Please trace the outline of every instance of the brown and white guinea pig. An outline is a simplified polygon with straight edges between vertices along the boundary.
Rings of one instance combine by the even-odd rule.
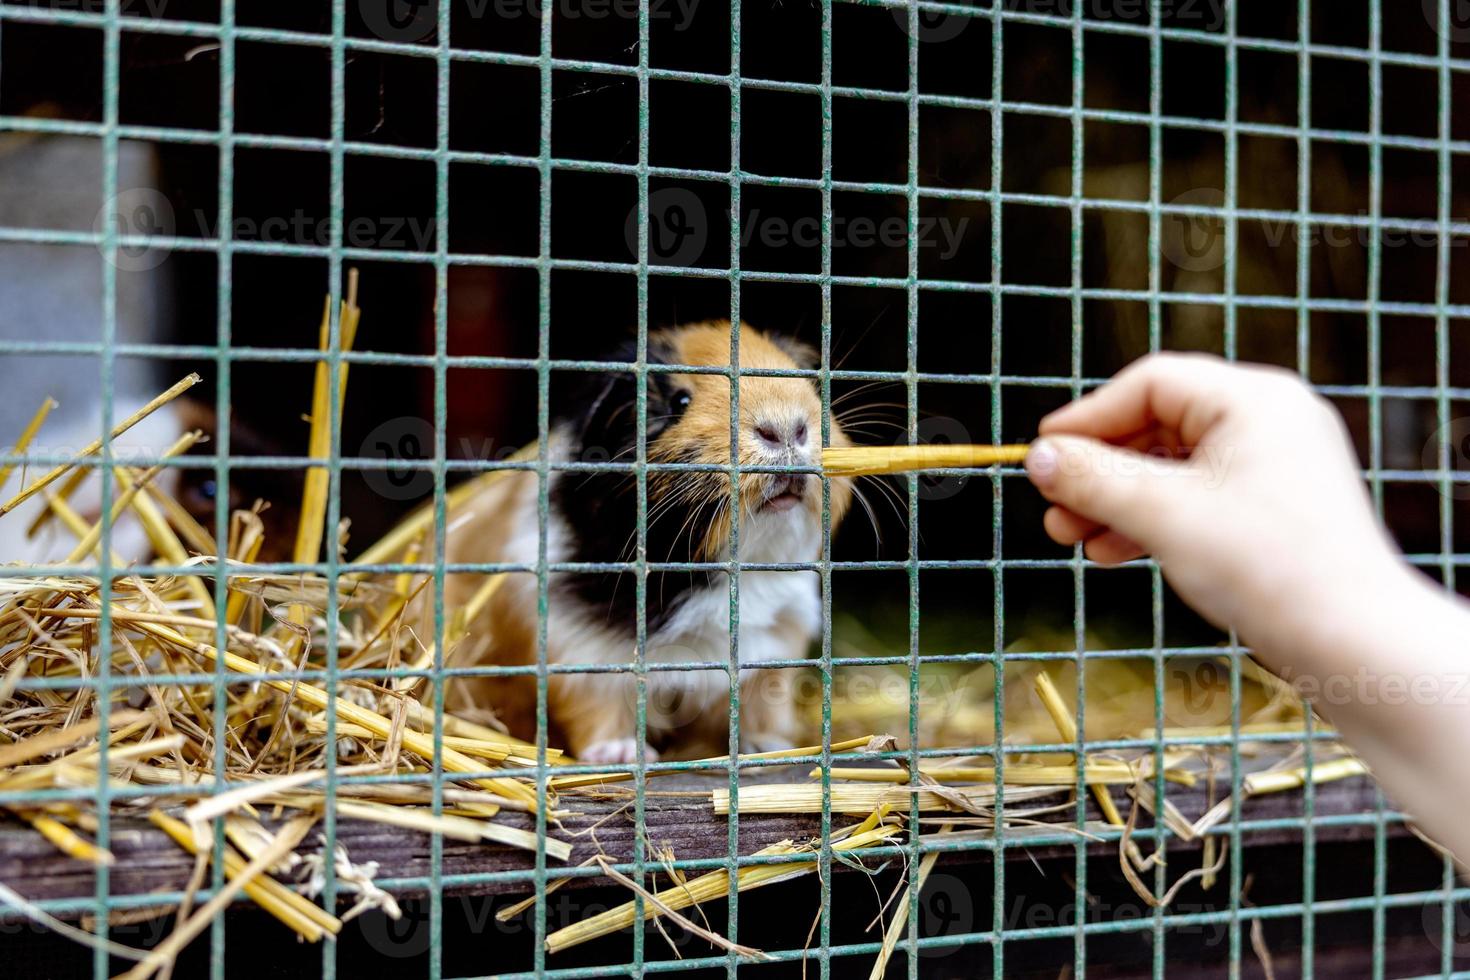
[[[550,674],[547,702],[555,739],[582,762],[605,763],[657,758],[656,748],[674,756],[727,744],[729,719],[728,670],[651,670],[647,672],[647,746],[636,740],[636,684],[628,670]],[[742,751],[761,751],[792,746],[799,733],[793,694],[797,668],[757,670],[765,662],[802,660],[822,625],[818,576],[811,570],[741,570],[739,582],[740,731]],[[551,575],[546,654],[551,665],[632,666],[636,655],[636,572],[555,573]],[[632,472],[553,471],[549,482],[548,562],[628,562],[637,558],[636,478]],[[649,571],[646,592],[646,663],[729,663],[730,583],[725,571]],[[731,443],[730,382],[726,374],[647,373],[647,457],[653,463],[728,464]],[[730,478],[728,472],[648,472],[646,558],[650,562],[716,562],[730,560]],[[738,559],[745,564],[809,563],[819,558],[822,540],[820,479],[812,475],[741,473]],[[821,404],[811,378],[740,376],[738,455],[742,466],[814,465],[820,460]],[[451,516],[447,561],[537,563],[539,542],[536,473],[516,472],[491,484]],[[637,453],[636,381],[631,371],[593,374],[551,431],[552,460],[633,461]],[[535,575],[509,574],[451,658],[454,667],[536,663],[538,601]],[[514,677],[454,677],[449,683],[449,706],[455,710],[489,709],[517,735],[529,738],[535,733],[535,679],[527,670]],[[672,328],[649,336],[648,361],[674,365],[727,367],[732,333],[727,321]],[[788,340],[741,325],[740,367],[790,370],[810,366],[814,352]],[[465,604],[484,579],[462,574],[448,577],[446,609]],[[831,480],[830,513],[835,528],[853,494],[848,480]],[[850,444],[834,420],[830,429],[832,445]]]

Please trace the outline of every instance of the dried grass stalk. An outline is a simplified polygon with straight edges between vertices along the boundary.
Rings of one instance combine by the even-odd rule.
[[[911,888],[906,884],[898,898],[893,918],[885,931],[883,944],[869,975],[869,980],[882,980],[893,952],[897,945],[908,921],[910,903],[909,899]],[[939,850],[929,852],[921,859],[916,884],[920,893],[940,855]],[[942,825],[938,837],[947,835],[953,830],[953,824]]]
[[[547,936],[545,943],[547,951],[554,953],[633,926],[637,915],[634,901],[622,905],[558,930]],[[660,905],[668,909],[679,910],[728,896],[731,870],[722,869],[685,882],[681,882],[655,893]],[[750,865],[735,871],[737,891],[741,892],[812,873],[818,868],[816,859],[786,863]],[[843,838],[832,843],[833,851],[848,851],[891,841],[899,831],[895,823],[889,822],[887,807],[873,810],[864,822],[849,830]],[[798,845],[788,840],[755,851],[756,856],[794,855],[816,851],[821,841],[814,840]],[[643,909],[643,919],[652,920],[661,914],[661,908],[646,902]]]
[[[911,798],[917,799],[920,811],[953,812],[961,809],[950,797],[956,795],[975,807],[989,807],[995,802],[995,786],[946,787],[943,792],[927,787],[833,784],[831,788],[831,812],[857,814],[870,812],[883,805],[906,809]],[[740,815],[766,813],[821,813],[823,808],[822,786],[813,784],[763,784],[740,788],[739,811]],[[1006,788],[1005,797],[1008,802],[1035,799],[1069,791],[1073,786],[1059,784],[1050,786]],[[730,813],[730,794],[727,787],[712,790],[713,809],[718,816]]]
[[[549,782],[551,788],[563,790],[633,780],[634,772],[630,770],[554,777]],[[772,760],[787,758],[809,757],[822,754],[822,745],[815,745],[757,753],[745,753],[733,758],[739,761]],[[831,751],[835,753],[860,749],[870,744],[876,736],[864,736],[831,744]],[[732,757],[727,755],[693,760],[700,765],[706,764],[713,769],[726,769],[731,763]],[[647,777],[651,777],[689,771],[686,769],[658,770],[644,773]]]
[[[9,450],[9,454],[18,456],[25,452],[50,413],[58,404],[53,398],[47,397]],[[0,488],[3,488],[17,464],[11,463],[0,465]]]
[[[6,514],[68,472],[82,460],[100,451],[103,440],[99,439],[87,445],[71,462],[60,464],[28,486],[22,491],[0,507],[0,516]],[[155,398],[111,429],[110,438],[115,439],[159,408],[176,398],[202,380],[198,374],[192,373]]]
[[[1074,713],[1068,709],[1059,692],[1045,671],[1038,671],[1034,680],[1035,690],[1057,728],[1063,742],[1075,742],[1079,736]],[[1103,784],[1089,780],[1088,783],[1098,803],[1105,820],[1113,826],[1123,826],[1124,822],[1109,792]],[[1131,856],[1138,863],[1144,861],[1135,844]],[[1089,760],[1084,764],[1084,769],[1090,768],[1093,763]]]
[[[213,921],[243,890],[247,891],[253,882],[265,876],[265,872],[296,847],[315,823],[317,818],[313,815],[295,819],[282,828],[268,848],[238,871],[225,886],[142,961],[118,980],[144,980],[159,971],[169,969],[179,953]]]
[[[317,942],[325,935],[336,935],[343,925],[337,918],[268,875],[246,878],[241,886],[245,893],[264,909],[308,941]],[[208,856],[212,851],[208,845],[200,846],[189,827],[159,810],[152,810],[149,815],[149,820],[166,833],[182,848],[192,854]],[[252,862],[248,862],[230,847],[224,848],[225,876],[232,882],[238,881]],[[262,866],[262,871],[277,864],[289,850]]]
[[[1243,778],[1243,790],[1248,795],[1253,796],[1298,789],[1304,786],[1308,779],[1308,770],[1303,766],[1298,768],[1252,773]],[[1370,774],[1366,764],[1355,757],[1344,757],[1314,764],[1310,774],[1311,781],[1315,784]]]
[[[1054,765],[1020,762],[1012,762],[1005,766],[1003,772],[1005,785],[1035,786],[1076,785],[1077,767],[1071,764]],[[1089,760],[1085,769],[1085,779],[1089,785],[1132,785],[1137,779],[1137,769],[1120,760]],[[942,783],[993,783],[996,770],[992,767],[921,767],[920,773]],[[910,781],[909,772],[899,769],[835,767],[831,770],[832,778],[858,782],[872,782],[902,784]],[[1193,786],[1197,780],[1193,774],[1181,769],[1168,769],[1165,778],[1182,785]],[[809,773],[812,778],[820,778],[821,768],[815,768]]]
[[[52,817],[44,814],[23,814],[26,820],[44,837],[64,853],[73,858],[97,865],[108,866],[115,864],[115,857],[111,852],[81,837],[64,824]]]
[[[826,448],[822,450],[822,469],[828,477],[853,477],[871,475],[881,475],[931,469],[980,467],[1021,463],[1030,447],[1024,445],[921,445],[917,446],[873,446]]]
[[[293,561],[303,564],[319,561],[328,499],[330,471],[321,467],[307,469]],[[324,359],[316,363],[308,454],[312,460],[325,460],[330,456],[332,419],[340,416],[346,388],[349,364],[344,361],[337,366],[336,410],[331,407],[333,395],[328,389],[331,382],[331,365]],[[342,302],[339,318],[338,353],[353,349],[361,311],[356,303],[357,272],[353,269],[349,274],[347,297]],[[329,296],[325,303],[319,330],[319,348],[323,354],[330,354],[331,300]]]

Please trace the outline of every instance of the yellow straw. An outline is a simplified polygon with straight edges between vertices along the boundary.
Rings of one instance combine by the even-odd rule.
[[[822,466],[826,475],[844,477],[888,474],[930,469],[983,467],[1001,464],[1016,464],[1023,461],[1028,450],[1027,445],[923,445],[919,446],[874,446],[827,448],[822,451]]]

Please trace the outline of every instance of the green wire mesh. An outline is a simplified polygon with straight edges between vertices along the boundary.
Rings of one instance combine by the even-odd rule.
[[[729,281],[729,320],[739,323],[743,281],[815,284],[821,292],[820,368],[804,372],[822,392],[824,440],[830,431],[832,382],[899,381],[905,388],[906,435],[918,439],[920,383],[984,386],[991,391],[989,440],[1004,442],[1001,389],[1028,385],[1079,394],[1101,381],[1083,373],[1084,302],[1146,303],[1151,350],[1163,347],[1163,303],[1190,303],[1222,308],[1226,356],[1236,356],[1238,310],[1294,311],[1298,365],[1307,370],[1313,312],[1361,312],[1368,325],[1368,384],[1325,387],[1327,394],[1366,398],[1369,409],[1368,479],[1380,510],[1387,482],[1426,482],[1440,489],[1440,548],[1408,559],[1439,574],[1450,589],[1470,556],[1455,552],[1453,512],[1452,402],[1470,395],[1450,385],[1450,321],[1470,314],[1450,301],[1450,248],[1470,227],[1451,213],[1451,159],[1470,145],[1451,136],[1451,74],[1470,71],[1470,61],[1451,58],[1452,0],[1424,3],[1439,36],[1435,57],[1383,50],[1383,0],[1370,0],[1367,49],[1313,43],[1311,0],[1297,0],[1298,41],[1243,37],[1237,32],[1238,3],[1223,3],[1221,31],[1164,26],[1165,0],[1147,0],[1148,26],[1084,18],[1082,3],[1029,12],[899,0],[821,0],[821,74],[817,85],[743,76],[740,0],[730,2],[730,70],[725,74],[649,67],[650,5],[639,2],[637,66],[554,57],[552,4],[541,5],[539,55],[455,49],[450,41],[454,3],[438,0],[432,44],[348,36],[346,0],[333,3],[330,34],[237,26],[235,0],[221,0],[219,24],[139,17],[112,0],[100,10],[0,3],[0,32],[10,23],[82,26],[102,30],[104,109],[99,122],[0,115],[0,132],[78,135],[102,141],[102,200],[117,198],[120,140],[212,146],[218,149],[218,215],[214,236],[140,236],[106,221],[96,232],[0,227],[0,243],[96,246],[104,256],[102,334],[98,345],[7,338],[0,353],[101,355],[102,433],[112,428],[113,365],[122,356],[213,358],[219,418],[229,415],[232,365],[245,361],[328,362],[333,390],[347,364],[407,365],[433,370],[433,460],[392,465],[432,472],[438,559],[431,564],[383,563],[372,570],[432,572],[436,634],[443,630],[445,573],[512,571],[536,575],[541,616],[537,666],[537,789],[544,802],[548,781],[546,615],[552,573],[592,569],[547,559],[548,476],[561,467],[547,456],[553,370],[598,371],[627,366],[551,358],[552,272],[566,269],[637,277],[637,474],[639,544],[647,525],[647,376],[666,367],[647,363],[650,276],[689,276]],[[1167,973],[1169,929],[1218,925],[1227,929],[1231,974],[1239,975],[1252,922],[1289,917],[1302,922],[1301,974],[1313,976],[1315,922],[1324,913],[1372,912],[1372,976],[1385,975],[1386,912],[1393,908],[1440,907],[1442,976],[1455,974],[1454,904],[1468,897],[1447,859],[1439,891],[1400,893],[1388,888],[1387,831],[1403,818],[1379,796],[1375,811],[1332,821],[1373,827],[1373,894],[1362,898],[1317,899],[1316,793],[1308,779],[1301,818],[1253,821],[1241,812],[1241,647],[1228,647],[1232,734],[1213,741],[1230,749],[1231,818],[1220,828],[1229,854],[1228,909],[1206,913],[1153,909],[1143,917],[1021,928],[1007,921],[1004,809],[1004,684],[995,685],[995,730],[974,737],[996,759],[996,830],[991,838],[946,844],[943,849],[993,851],[993,920],[970,934],[920,938],[918,888],[910,889],[906,972],[919,976],[922,949],[961,944],[988,945],[996,977],[1025,958],[1017,942],[1071,938],[1077,977],[1085,976],[1090,938],[1111,933],[1150,933],[1154,976]],[[1204,652],[1165,645],[1163,580],[1152,562],[1152,648],[1088,652],[1084,556],[1048,560],[1003,558],[1002,521],[1007,487],[1019,470],[981,470],[991,487],[992,559],[962,562],[919,559],[919,478],[907,477],[907,559],[849,563],[832,559],[829,488],[824,487],[822,557],[802,567],[819,573],[824,621],[831,624],[833,570],[882,569],[907,575],[909,655],[895,658],[838,658],[828,628],[820,644],[822,736],[823,839],[831,830],[833,668],[851,664],[905,664],[910,668],[907,764],[964,751],[918,749],[919,665],[939,662],[1004,663],[1024,660],[1076,663],[1079,734],[1084,731],[1086,659],[1150,657],[1160,678],[1168,656]],[[432,162],[435,176],[434,351],[427,355],[340,351],[338,311],[346,262],[424,262],[423,251],[355,247],[344,242],[344,165],[349,154]],[[833,274],[833,192],[903,194],[911,231],[919,227],[921,201],[970,200],[990,205],[990,276],[975,282],[921,278],[918,235],[908,235],[906,274],[896,278]],[[136,246],[218,255],[216,340],[213,346],[125,344],[117,341],[117,255]],[[118,108],[122,31],[193,38],[218,46],[221,83],[217,131],[121,124]],[[325,246],[232,239],[235,152],[248,147],[326,152],[330,162],[330,240]],[[232,257],[248,253],[327,260],[331,353],[238,346],[231,309]],[[451,474],[497,468],[526,468],[538,474],[541,545],[535,566],[445,563],[446,482]],[[244,42],[319,49],[330,54],[331,136],[325,139],[237,133],[234,112],[236,46]],[[528,369],[536,372],[539,455],[527,464],[450,460],[445,442],[447,371],[459,367]],[[359,50],[433,60],[438,83],[432,149],[346,140],[346,59]],[[448,284],[451,267],[474,265],[536,270],[539,291],[536,357],[451,356],[448,352]],[[538,253],[524,257],[449,250],[450,166],[465,162],[535,171],[540,181]],[[464,61],[531,68],[541,73],[537,155],[450,150],[451,66]],[[553,71],[632,76],[638,92],[637,163],[626,165],[553,156]],[[551,254],[552,177],[561,172],[617,174],[637,178],[637,250],[632,262],[565,259]],[[732,217],[728,269],[662,266],[650,262],[650,178],[714,182],[728,187]],[[729,92],[730,169],[719,171],[649,165],[649,82],[683,81]],[[813,189],[821,194],[821,270],[812,274],[741,269],[741,192],[744,186]],[[765,177],[741,169],[742,95],[748,90],[816,95],[821,101],[821,178]],[[919,642],[919,573],[938,567],[986,570],[992,575],[993,654],[923,655]],[[905,184],[832,179],[833,103],[837,97],[895,102],[907,109],[908,170]],[[884,372],[833,366],[832,286],[898,287],[906,296],[906,362]],[[840,3],[888,8],[906,27],[908,82],[904,92],[833,85],[833,7]],[[988,374],[942,374],[918,370],[920,289],[990,295],[991,364]],[[1073,651],[1005,654],[1006,570],[1059,568],[1073,576]],[[920,109],[935,106],[985,111],[992,127],[988,191],[920,185]],[[1064,376],[1016,376],[1002,371],[1003,299],[1045,295],[1071,303],[1070,372]],[[1071,123],[1071,187],[1065,196],[1006,192],[1002,181],[1006,115],[1050,116]],[[938,95],[923,91],[919,53],[927,31],[946,18],[979,18],[991,23],[991,98]],[[1064,286],[1023,285],[1007,280],[1002,248],[1006,205],[1063,208],[1070,216],[1070,281]],[[1071,104],[1063,106],[1005,100],[1005,40],[1009,24],[1064,27],[1071,35]],[[1084,194],[1084,126],[1093,121],[1148,127],[1148,201],[1101,200]],[[1088,210],[1143,215],[1149,224],[1146,289],[1084,287],[1083,219]],[[1101,32],[1143,38],[1150,49],[1148,111],[1089,108],[1083,104],[1087,38]],[[383,881],[386,886],[427,890],[429,976],[442,977],[445,889],[516,880],[542,895],[557,878],[597,874],[596,869],[549,868],[543,849],[526,871],[446,875],[441,837],[432,838],[429,874]],[[1224,121],[1165,114],[1162,47],[1167,39],[1223,47],[1226,85]],[[1183,218],[1222,221],[1225,289],[1220,294],[1164,291],[1161,270],[1163,221]],[[1302,901],[1254,906],[1241,902],[1243,832],[1274,825],[1301,832]],[[1164,129],[1222,133],[1225,147],[1224,199],[1220,205],[1163,201]],[[646,590],[649,571],[715,566],[730,571],[729,661],[695,665],[729,672],[730,754],[739,753],[739,597],[741,564],[658,563],[641,558],[629,565],[637,584],[637,735],[647,733]],[[1368,295],[1359,301],[1310,295],[1309,229],[1328,220],[1368,234]],[[1239,224],[1267,220],[1299,230],[1295,296],[1237,293]],[[1299,65],[1296,126],[1243,122],[1238,105],[1239,55],[1254,50],[1294,56]],[[1370,207],[1364,216],[1318,214],[1311,207],[1313,141],[1362,145],[1370,155]],[[1242,208],[1237,197],[1242,135],[1294,140],[1298,154],[1296,209]],[[1369,132],[1316,128],[1311,119],[1313,58],[1364,62],[1371,74]],[[1437,465],[1416,471],[1384,468],[1383,401],[1395,397],[1433,400],[1441,437]],[[1383,217],[1383,150],[1410,149],[1437,153],[1437,216],[1419,221]],[[1422,233],[1437,241],[1437,277],[1432,304],[1381,300],[1383,232]],[[1389,386],[1382,382],[1382,318],[1386,315],[1414,315],[1434,320],[1436,381],[1429,387]],[[1438,134],[1431,138],[1384,134],[1384,66],[1432,68],[1438,83]],[[766,950],[778,961],[807,960],[821,977],[866,965],[879,943],[833,943],[833,852],[825,843],[817,856],[821,915],[810,949]],[[733,953],[678,960],[650,959],[643,930],[634,929],[626,964],[558,970],[545,954],[546,915],[535,916],[535,974],[571,977],[743,968]],[[314,570],[337,582],[341,473],[384,465],[343,455],[336,399],[329,461],[251,456],[251,468],[327,467],[330,477],[325,564],[266,564],[276,571]],[[104,934],[108,912],[164,902],[179,895],[114,896],[103,866],[91,900],[42,902],[53,913],[93,912]],[[1158,798],[1165,797],[1162,684],[1155,689],[1155,737],[1056,745],[1058,751],[1153,750]],[[749,856],[735,812],[742,766],[727,772],[732,805],[724,860],[679,860],[673,866],[691,871],[775,862]],[[332,689],[344,677],[410,676],[411,670],[338,671],[336,637],[328,631],[326,668],[299,673]],[[211,467],[225,500],[233,461],[228,426],[221,426],[213,454],[172,464]],[[1087,907],[1088,849],[1080,837],[1058,833],[1053,842],[1075,843],[1075,908]],[[121,685],[104,650],[92,679],[105,730],[110,693]],[[210,975],[223,978],[233,947],[224,919],[211,932]],[[876,857],[905,857],[912,886],[925,848],[915,842],[867,851]],[[87,794],[99,811],[98,844],[109,845],[109,787],[104,779]],[[109,636],[110,527],[98,569],[104,588],[100,637]],[[742,930],[733,878],[722,933],[761,945]],[[642,839],[622,871],[643,882],[652,868]],[[443,651],[430,669],[436,720],[443,720]],[[433,810],[442,813],[441,738],[435,736]],[[224,712],[215,712],[216,766],[225,768]],[[644,765],[640,763],[632,818],[645,822]],[[732,449],[739,404],[739,370],[730,375]],[[220,664],[212,676],[215,703],[226,702],[227,674]],[[1319,739],[1309,719],[1303,746],[1308,769]],[[323,976],[339,973],[333,945],[321,950]],[[62,459],[33,452],[3,459],[48,465]],[[329,854],[338,830],[330,808],[322,826]],[[329,864],[324,902],[335,905],[337,882]],[[344,779],[328,753],[328,793]],[[214,537],[228,539],[228,513],[218,511]],[[1158,866],[1151,885],[1162,896],[1170,877]],[[549,831],[544,806],[534,828],[543,841]],[[95,976],[109,975],[107,955],[97,952]],[[221,605],[215,644],[225,647],[226,628]],[[45,794],[6,794],[0,802],[34,800]],[[328,620],[336,616],[337,590],[328,588]],[[91,465],[110,466],[110,442]],[[739,336],[731,331],[731,363],[738,363]],[[48,568],[8,570],[8,574],[55,574]],[[104,480],[102,514],[111,510],[111,490]],[[208,890],[224,885],[218,860]],[[190,675],[163,675],[157,682],[186,683]],[[35,688],[78,683],[36,678]],[[337,719],[329,710],[327,739],[334,741]],[[1081,762],[1076,792],[1086,796]]]

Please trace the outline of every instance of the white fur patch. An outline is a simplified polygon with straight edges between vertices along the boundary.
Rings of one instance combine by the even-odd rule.
[[[742,666],[802,657],[821,624],[819,581],[815,571],[744,570],[739,575],[739,660]],[[647,656],[650,662],[728,663],[730,653],[730,592],[727,574],[719,573],[710,586],[688,592],[668,620],[648,637]],[[548,630],[548,656],[553,663],[625,664],[634,662],[636,653],[626,624],[609,621],[605,610],[588,608],[569,590],[557,588],[555,575]],[[766,511],[746,516],[741,525],[740,561],[771,564],[812,562],[819,556],[821,537],[820,521],[804,506],[781,512]],[[651,727],[675,728],[726,703],[729,680],[722,670],[660,670],[647,674]],[[539,542],[533,494],[527,494],[504,560],[535,564]],[[569,528],[553,511],[548,527],[548,560],[565,561],[571,553]]]

